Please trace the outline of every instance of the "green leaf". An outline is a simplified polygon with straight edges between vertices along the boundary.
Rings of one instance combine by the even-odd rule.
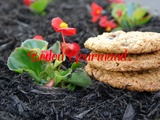
[[[73,62],[71,66],[71,69],[74,70],[82,66],[82,64],[78,62],[77,64],[77,62]]]
[[[66,56],[63,56],[65,58],[62,58],[62,55],[61,53],[61,56],[58,56],[60,57],[55,60],[53,68],[56,69],[64,60],[65,62]],[[62,59],[63,59],[63,60],[62,61]]]
[[[120,31],[118,30],[123,30],[123,28],[119,26],[117,27],[110,32]]]
[[[37,60],[38,61],[33,62],[30,57],[26,56],[28,55],[28,52],[30,52],[30,49],[26,48],[16,48],[11,54],[9,58],[8,59],[7,64],[10,70],[20,73],[23,73],[23,71],[29,72],[27,73],[34,78],[34,79],[39,80],[41,79],[40,75],[42,63],[43,62],[39,61],[37,56],[35,56]]]
[[[69,69],[65,71],[64,70],[56,71],[55,72],[54,82],[54,86],[58,85],[61,81],[67,78],[67,76],[71,74],[72,70],[70,69]]]
[[[114,5],[114,8],[112,9],[112,13],[111,13],[114,18],[118,21],[120,21],[118,19],[122,18],[117,15],[117,10],[121,10],[122,11],[122,15],[127,14],[126,13],[126,9],[127,11],[126,6],[125,4],[118,4]],[[123,17],[124,16],[122,16],[122,17]]]
[[[42,67],[43,67],[44,70],[40,73],[41,77],[44,79],[45,79],[46,82],[49,82],[53,77],[54,79],[55,74],[54,73],[53,63],[49,62],[45,63],[47,62],[44,62]],[[41,84],[43,81],[41,82],[40,80]]]
[[[133,3],[127,3],[126,5],[127,9],[127,13],[129,17],[133,17],[132,16],[137,6],[137,4]]]
[[[137,25],[141,25],[145,24],[152,18],[151,14],[148,13],[147,9],[140,7],[141,8],[137,8],[134,13],[132,19],[134,20],[134,24]]]
[[[21,46],[21,47],[25,47],[31,49],[39,48],[41,50],[46,50],[48,45],[48,42],[40,40],[31,39],[27,39],[29,40],[24,41]]]
[[[116,7],[117,4],[116,3],[112,3],[112,4],[109,5],[111,6],[108,6],[107,10],[111,10]]]
[[[53,53],[56,54],[60,54],[61,50],[60,49],[60,42],[58,40],[53,46],[49,48],[50,51],[51,49]]]
[[[131,26],[127,20],[123,19],[122,20],[121,26],[124,28],[130,28]]]
[[[70,83],[67,87],[68,89],[73,91],[74,89],[75,91],[76,85],[72,84],[71,84]]]
[[[91,79],[90,78],[84,70],[80,68],[79,68],[74,71],[76,72],[74,72],[70,75],[72,76],[66,79],[65,80],[65,81],[73,84],[81,87],[85,87],[91,85],[92,83]]]
[[[54,63],[53,69],[54,68],[55,69],[64,61],[59,61],[56,59]]]
[[[145,24],[151,20],[152,16],[150,15],[147,16],[141,19],[137,22],[137,25],[141,25]]]
[[[138,20],[139,20],[144,17],[144,16],[147,12],[148,11],[144,8],[140,7],[141,8],[137,8],[134,12],[133,16],[133,20],[137,21]]]
[[[43,13],[47,6],[50,1],[51,0],[36,0],[36,2],[32,3],[30,7],[36,12],[39,13]]]

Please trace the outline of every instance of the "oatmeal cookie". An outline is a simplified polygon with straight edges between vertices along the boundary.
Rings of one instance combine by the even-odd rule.
[[[87,62],[93,66],[95,66],[97,68],[101,68],[106,70],[115,71],[140,71],[150,69],[156,68],[160,67],[160,50],[155,52],[150,53],[138,54],[125,54],[127,53],[119,54],[106,54],[95,52],[91,52],[87,59],[88,60]],[[90,60],[89,58],[90,56]]]
[[[93,75],[96,79],[100,81],[108,84],[112,86],[113,87],[124,89],[139,91],[147,91],[151,92],[160,90],[160,67],[155,69],[143,71],[135,72],[118,72],[108,71],[103,69],[99,69],[94,67],[89,64],[85,67],[86,72],[90,75],[94,74]]]
[[[96,37],[92,37],[87,40],[84,44],[85,47],[92,50],[97,52],[110,53],[122,53],[125,51],[123,50],[128,50],[128,53],[135,54],[145,53],[152,52],[160,50],[160,33],[150,32],[130,31],[132,32],[115,31],[117,32],[105,33],[101,34],[103,35],[99,35]]]

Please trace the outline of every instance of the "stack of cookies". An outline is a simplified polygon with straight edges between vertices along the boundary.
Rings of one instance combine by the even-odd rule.
[[[93,75],[96,79],[100,81],[108,84],[112,86],[113,87],[126,89],[140,91],[156,91],[160,90],[160,33],[148,32],[144,32],[134,31],[128,32],[119,31],[115,32],[109,33],[104,33],[95,37],[90,38],[84,43],[85,47],[92,50],[90,54],[87,58],[88,63],[85,69],[89,75]]]

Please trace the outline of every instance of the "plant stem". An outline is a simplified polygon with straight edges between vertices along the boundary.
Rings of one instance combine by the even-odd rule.
[[[63,31],[61,32],[62,34],[62,39],[64,44],[65,42],[65,46],[63,47],[62,56],[63,56],[64,56],[64,53],[66,44],[64,36]],[[58,66],[58,70],[59,72],[62,65],[62,63]],[[62,58],[62,62],[63,61],[63,57]]]
[[[58,67],[58,71],[60,71],[62,64],[62,62]]]
[[[63,31],[61,32],[62,34],[62,38],[63,42],[65,45],[63,48],[62,55],[63,56],[64,56],[64,53],[66,48],[66,42],[64,36]],[[62,61],[63,61],[63,57],[62,57]]]
[[[62,30],[61,34],[62,32],[62,39],[64,43],[66,43],[65,40],[64,35]]]

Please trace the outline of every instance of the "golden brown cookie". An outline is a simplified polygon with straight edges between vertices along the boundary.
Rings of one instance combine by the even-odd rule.
[[[97,52],[108,53],[122,53],[126,50],[128,50],[128,53],[137,54],[142,53],[146,53],[160,50],[160,33],[151,32],[147,32],[133,31],[129,32],[117,31],[118,32],[106,33],[101,34],[103,35],[99,35],[96,37],[92,37],[87,40],[84,44],[85,47],[92,50]]]
[[[99,68],[112,71],[140,71],[160,67],[160,51],[156,51],[156,52],[140,54],[134,55],[136,54],[128,54],[127,56],[127,53],[119,54],[106,54],[95,52],[91,52],[89,56],[88,57],[87,62],[93,66],[96,66],[94,67]],[[91,58],[91,56],[92,56],[94,57]],[[90,57],[90,60],[89,58]]]
[[[149,70],[136,72],[117,72],[109,71],[102,69],[98,69],[94,67],[89,64],[85,67],[86,72],[90,75],[92,75],[93,74],[96,79],[100,81],[108,84],[112,86],[112,87],[128,89],[128,90],[143,91],[147,91],[151,92],[160,90],[160,67],[156,69]]]

